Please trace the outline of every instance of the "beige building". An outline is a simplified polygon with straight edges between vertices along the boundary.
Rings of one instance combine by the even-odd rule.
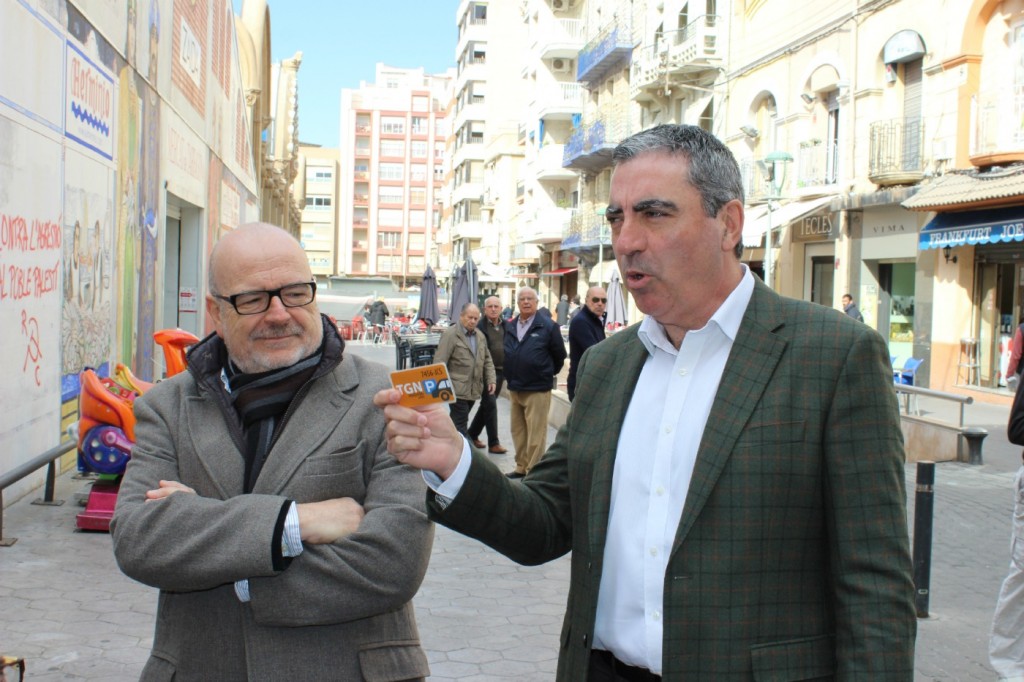
[[[319,278],[328,277],[336,273],[338,241],[339,150],[308,144],[299,144],[298,176],[294,188],[294,195],[302,204],[299,234],[301,243],[307,254],[313,275]]]

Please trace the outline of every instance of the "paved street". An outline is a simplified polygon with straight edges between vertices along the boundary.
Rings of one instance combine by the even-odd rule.
[[[122,576],[114,565],[107,534],[74,532],[74,494],[86,485],[68,474],[59,478],[55,497],[69,501],[60,507],[32,506],[36,491],[4,511],[4,536],[19,538],[13,546],[0,549],[0,653],[27,658],[27,681],[116,681],[137,679],[151,641],[156,592]],[[431,662],[431,680],[553,680],[568,577],[568,558],[535,568],[520,567],[475,542],[438,527],[430,569],[415,602],[422,639]],[[947,463],[937,465],[930,617],[919,621],[916,680],[991,680],[995,678],[987,664],[987,634],[996,595],[1008,564],[1013,475],[1020,461],[1019,449],[1005,442],[1006,408],[972,404],[967,409],[967,422],[990,429],[983,466]],[[394,349],[351,345],[349,349],[393,365]],[[500,399],[502,440],[511,449],[507,401]],[[907,465],[908,509],[913,524],[915,466]],[[946,407],[923,399],[921,409],[945,416]],[[504,469],[512,469],[512,454],[494,457]]]

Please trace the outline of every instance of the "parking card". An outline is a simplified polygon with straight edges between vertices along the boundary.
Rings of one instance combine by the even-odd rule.
[[[402,397],[398,404],[413,407],[439,403],[453,403],[456,399],[455,394],[445,363],[439,363],[391,372],[391,379],[393,387],[401,391]]]

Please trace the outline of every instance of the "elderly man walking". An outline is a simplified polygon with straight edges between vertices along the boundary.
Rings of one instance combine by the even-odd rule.
[[[522,478],[539,460],[545,449],[552,389],[555,377],[563,366],[567,353],[558,327],[549,317],[537,312],[538,299],[535,290],[525,286],[517,293],[518,317],[505,323],[505,353],[504,366],[511,402],[510,423],[515,451],[515,470],[507,475],[511,478]]]
[[[486,447],[491,454],[504,454],[508,451],[500,442],[498,437],[496,400],[500,393],[504,382],[503,370],[504,356],[504,338],[505,332],[504,321],[501,316],[502,306],[500,299],[494,295],[484,301],[484,316],[478,328],[486,338],[496,376],[494,392],[489,394],[484,392],[481,397],[481,403],[470,425],[468,434],[475,447],[483,449],[486,445],[478,438],[486,428],[487,440]]]
[[[480,318],[479,308],[474,303],[466,303],[461,308],[459,321],[445,330],[441,337],[434,358],[435,362],[446,363],[456,396],[456,401],[449,406],[453,423],[461,434],[467,435],[468,416],[476,400],[484,394],[493,395],[495,388],[495,372],[486,339],[477,329]]]

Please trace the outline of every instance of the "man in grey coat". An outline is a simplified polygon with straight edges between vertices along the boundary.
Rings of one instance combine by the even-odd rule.
[[[242,226],[224,236],[211,253],[207,310],[216,331],[189,350],[187,371],[159,383],[135,403],[137,443],[124,478],[111,527],[116,560],[126,575],[161,590],[152,653],[141,675],[142,680],[423,679],[430,673],[420,644],[411,601],[425,574],[434,533],[423,508],[424,484],[417,473],[399,464],[386,451],[383,416],[371,404],[373,393],[390,385],[386,367],[343,354],[344,342],[315,305],[316,287],[304,252],[296,240],[280,228],[260,223]]]
[[[449,405],[452,420],[459,432],[466,436],[468,427],[468,416],[475,402],[484,394],[493,395],[496,387],[495,371],[486,338],[477,328],[480,318],[480,312],[477,305],[467,302],[461,307],[459,321],[445,330],[440,339],[433,360],[438,363],[445,363],[456,394],[456,401]]]

